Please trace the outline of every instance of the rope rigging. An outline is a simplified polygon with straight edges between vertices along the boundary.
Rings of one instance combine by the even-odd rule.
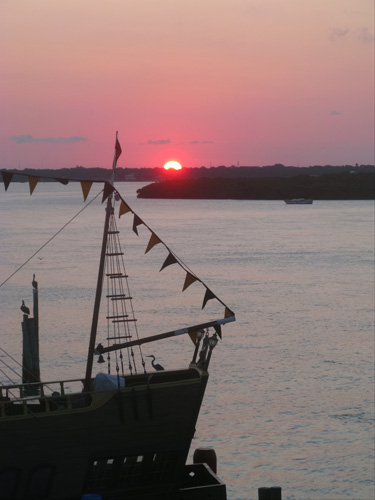
[[[135,336],[138,341],[139,337],[129,284],[122,250],[119,238],[119,233],[117,226],[113,208],[110,216],[107,246],[106,251],[106,265],[105,272],[107,280],[107,346],[112,340],[116,343],[131,339]],[[128,367],[130,374],[138,373],[134,353],[132,346],[127,349],[127,357]],[[121,368],[122,375],[124,375],[124,357],[121,349],[119,352],[115,351],[116,372],[118,376]],[[143,369],[145,372],[145,363],[141,346],[138,346]],[[110,355],[109,352],[107,357],[108,365],[108,373],[110,373],[111,365]]]
[[[65,224],[48,240],[35,252],[5,280],[0,284],[0,288],[1,287],[6,283],[18,272],[34,257],[44,248],[59,234],[75,219],[98,197],[103,191],[101,191],[77,213]]]

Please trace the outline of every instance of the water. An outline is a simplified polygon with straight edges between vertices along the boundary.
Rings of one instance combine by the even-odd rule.
[[[334,500],[365,500],[374,498],[374,205],[371,201],[317,201],[311,206],[291,206],[279,201],[183,200],[137,200],[136,191],[140,183],[119,184],[119,189],[132,208],[156,233],[236,314],[237,321],[223,328],[223,340],[215,349],[211,363],[211,376],[192,447],[213,446],[218,456],[218,474],[226,482],[229,500],[253,500],[260,486],[282,486],[283,499]],[[1,347],[15,357],[20,357],[21,299],[31,306],[31,277],[35,272],[40,286],[41,348],[41,370],[44,379],[82,376],[96,280],[96,272],[104,214],[99,199],[88,208],[0,289]],[[144,226],[139,227],[139,238],[132,232],[132,217],[128,214],[119,219],[119,227],[125,238],[129,275],[140,276],[140,282],[131,282],[141,334],[148,335],[200,322],[206,314],[214,318],[223,316],[223,307],[212,300],[201,313],[203,294],[197,283],[181,294],[185,275],[179,267],[172,266],[158,273],[167,254],[160,244],[144,256],[150,233]],[[40,184],[30,198],[27,184],[11,184],[7,193],[0,191],[0,283],[5,279],[84,206],[79,185]],[[188,364],[194,347],[188,338],[180,337],[148,348],[167,369]],[[100,189],[94,185],[90,200]]]

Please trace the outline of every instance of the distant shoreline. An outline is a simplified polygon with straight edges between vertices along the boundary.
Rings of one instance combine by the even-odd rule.
[[[153,183],[136,190],[138,198],[192,199],[226,199],[249,200],[282,200],[292,198],[310,198],[316,200],[375,200],[374,174],[365,173],[357,174],[344,173],[319,176],[320,177],[302,176],[287,178],[279,178],[275,177],[246,179],[242,178],[234,179],[221,178],[211,179],[204,178],[193,180],[175,180]]]
[[[166,171],[160,168],[131,169],[116,168],[116,182],[152,182],[137,191],[139,198],[202,199],[275,200],[293,198],[309,198],[317,200],[375,200],[374,175],[375,169],[373,165],[340,166],[286,167],[279,164],[267,167],[205,167],[186,169],[178,171]],[[12,173],[11,182],[26,182],[29,176],[38,176],[41,182],[91,181],[96,182],[111,181],[112,169],[86,168],[78,167],[54,170],[50,169],[1,170],[5,174]]]
[[[332,165],[303,167],[285,166],[281,164],[260,167],[256,166],[229,166],[186,168],[178,171],[166,170],[158,167],[152,168],[116,168],[116,182],[124,181],[147,182],[177,179],[224,178],[232,179],[241,178],[247,179],[276,177],[287,178],[302,176],[319,176],[331,174],[350,173],[374,173],[375,165],[352,165],[330,166]],[[73,168],[47,169],[49,168],[1,169],[5,172],[13,172],[12,182],[25,182],[25,175],[40,176],[40,181],[49,181],[55,178],[66,178],[80,180],[111,180],[112,168],[102,168],[77,166]]]

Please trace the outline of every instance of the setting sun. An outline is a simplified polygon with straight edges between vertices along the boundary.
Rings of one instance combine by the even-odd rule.
[[[172,169],[177,170],[181,170],[182,168],[181,164],[179,162],[175,161],[167,161],[169,162],[165,163],[164,168],[166,170]]]

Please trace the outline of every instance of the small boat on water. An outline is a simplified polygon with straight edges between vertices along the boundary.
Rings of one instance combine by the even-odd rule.
[[[286,199],[284,200],[286,204],[312,204],[313,202],[313,200],[312,199],[300,198],[295,198],[293,199]]]
[[[128,205],[114,185],[115,166],[121,150],[116,134],[112,182],[104,182],[102,203],[106,203],[104,225],[86,368],[79,379],[40,381],[38,369],[30,374],[30,368],[23,365],[19,381],[0,384],[0,500],[48,499],[53,500],[77,500],[86,495],[99,495],[104,500],[136,499],[169,500],[194,498],[218,500],[226,500],[226,487],[205,464],[186,465],[208,379],[208,369],[213,350],[221,337],[223,325],[236,320],[234,314],[164,243]],[[120,242],[120,234],[116,220],[117,208],[119,215],[130,214],[134,217],[133,231],[137,234],[137,227],[142,224],[151,231],[147,252],[157,244],[165,245],[168,255],[161,269],[176,263],[186,271],[184,290],[196,281],[205,288],[202,309],[210,299],[217,299],[223,307],[223,317],[197,324],[193,317],[191,325],[143,338],[139,335]],[[157,364],[148,372],[142,347],[149,343],[188,334],[193,341],[192,355],[180,369],[168,370]],[[34,310],[23,308],[24,337],[31,339],[38,327],[38,284],[34,275],[33,284]],[[110,353],[116,353],[115,372],[92,375],[94,358],[101,364]],[[103,295],[106,299],[108,328],[105,339],[98,343],[97,336],[99,313]],[[3,181],[7,191],[13,173],[3,171]],[[81,184],[86,200],[90,182],[82,179]],[[31,194],[37,182],[34,176],[28,176]],[[38,345],[34,343],[29,355],[37,357]],[[55,179],[66,185],[70,179]],[[1,349],[1,362],[7,354]],[[159,320],[155,317],[155,328]]]

